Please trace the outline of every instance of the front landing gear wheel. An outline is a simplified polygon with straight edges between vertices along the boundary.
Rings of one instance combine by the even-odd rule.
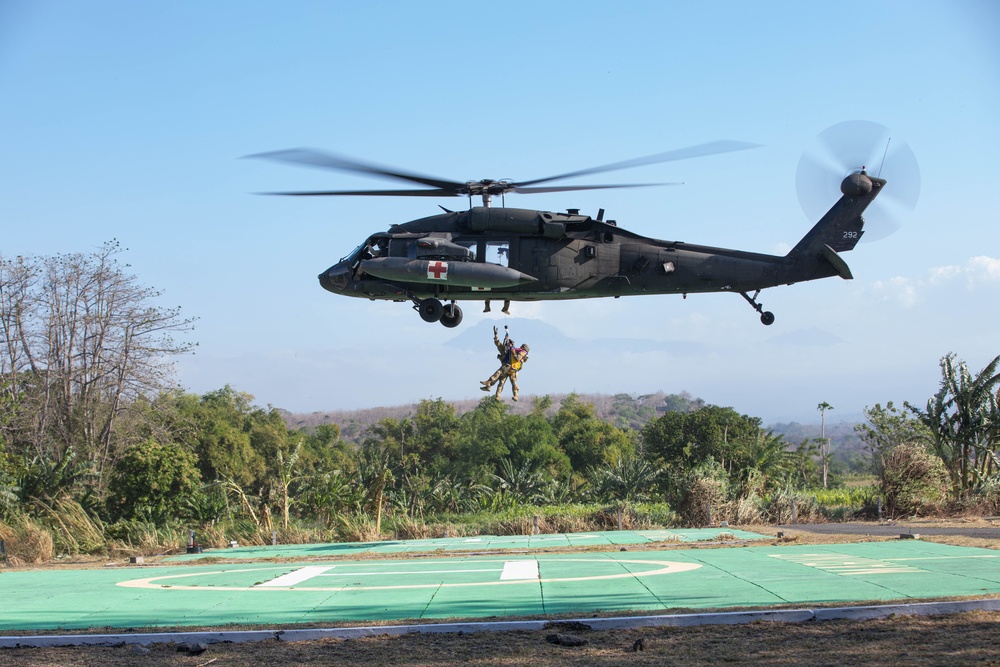
[[[772,312],[766,311],[761,314],[760,321],[766,326],[770,326],[775,321],[775,317]]]
[[[441,320],[444,313],[444,307],[440,300],[434,298],[430,298],[420,301],[417,305],[417,309],[420,316],[425,322],[433,323]]]
[[[442,325],[448,328],[456,328],[462,321],[463,317],[463,313],[460,307],[453,303],[444,307],[440,321]]]

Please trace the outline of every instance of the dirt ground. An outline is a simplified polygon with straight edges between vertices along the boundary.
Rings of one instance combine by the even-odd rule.
[[[336,665],[340,667],[371,667],[375,665],[495,667],[530,665],[535,667],[645,665],[841,665],[1000,665],[1000,612],[981,611],[938,617],[899,616],[875,621],[830,621],[793,624],[760,622],[747,625],[601,631],[553,629],[545,631],[387,636],[360,639],[295,642],[268,641],[242,644],[214,644],[195,656],[170,644],[152,645],[145,651],[134,646],[31,649],[0,649],[0,666],[51,667],[115,667],[123,665],[207,667],[277,665]],[[885,524],[854,525],[831,535],[792,527],[740,527],[773,537],[764,544],[806,544],[854,541],[882,541],[921,530]],[[969,529],[924,536],[932,526],[924,525],[921,539],[967,546],[1000,548],[1000,541],[981,530],[996,527],[996,520],[940,522],[932,527]],[[555,637],[586,642],[576,646],[552,642]],[[661,545],[656,547],[692,548],[692,544]]]
[[[467,635],[415,635],[286,643],[274,641],[240,644],[214,644],[198,656],[178,651],[174,645],[154,645],[147,655],[134,655],[130,646],[44,649],[0,649],[0,665],[31,667],[116,667],[126,665],[196,667],[259,667],[263,665],[336,665],[340,667],[369,667],[385,665],[405,665],[411,667],[441,667],[459,665],[474,667],[553,667],[565,665],[604,667],[655,665],[811,665],[949,665],[1000,665],[1000,612],[971,612],[941,617],[901,617],[872,621],[832,621],[795,624],[757,623],[747,625],[576,632],[571,635],[587,642],[581,646],[566,646],[548,641],[554,631],[486,633]]]

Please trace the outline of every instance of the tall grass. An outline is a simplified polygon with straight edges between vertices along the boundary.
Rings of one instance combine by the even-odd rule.
[[[88,513],[79,502],[66,496],[47,501],[37,500],[33,501],[37,522],[49,530],[53,543],[55,553],[72,555],[83,554],[96,554],[105,551],[106,545],[103,525],[99,518]]]
[[[389,513],[383,518],[381,534],[376,532],[374,516],[364,512],[345,513],[328,523],[293,520],[287,529],[277,530],[277,543],[359,542],[487,535],[529,535],[535,533],[571,533],[625,529],[639,530],[693,525],[690,517],[683,517],[665,502],[619,505],[570,503],[544,506],[516,505],[497,510],[411,517],[403,513]],[[269,545],[276,536],[252,520],[238,517],[201,525],[182,522],[162,526],[140,521],[124,521],[104,526],[75,501],[64,499],[36,505],[34,518],[15,516],[0,524],[0,539],[6,540],[9,562],[19,564],[42,563],[59,554],[89,553],[117,556],[170,554],[184,551],[191,529],[195,530],[197,544],[209,548],[223,548],[233,539],[242,545]],[[793,515],[798,522],[816,522],[870,517],[876,496],[870,484],[836,489],[802,491],[788,490],[719,502],[710,509],[713,522],[727,521],[732,525],[775,524],[791,522]]]
[[[27,516],[16,515],[7,519],[7,523],[0,522],[0,537],[5,543],[8,564],[16,566],[34,564],[39,564],[52,560],[54,553],[54,545],[51,532]]]

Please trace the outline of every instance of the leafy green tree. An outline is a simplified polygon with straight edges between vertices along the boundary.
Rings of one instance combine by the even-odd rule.
[[[590,468],[617,460],[632,452],[634,445],[624,431],[599,419],[592,404],[580,402],[577,394],[570,394],[563,401],[559,410],[553,417],[551,421],[559,446],[567,455],[573,470],[581,473]]]
[[[196,457],[182,446],[172,443],[160,444],[153,440],[129,449],[115,464],[108,485],[109,496],[107,502],[108,509],[113,519],[142,519],[161,525],[180,515],[185,505],[185,500],[197,492],[200,486]]]
[[[588,472],[588,478],[595,496],[603,501],[620,503],[623,509],[632,503],[648,500],[655,483],[661,472],[646,460],[634,454],[617,457],[614,461],[590,468]]]
[[[998,447],[1000,443],[1000,394],[997,390],[1000,385],[1000,354],[977,374],[973,375],[964,361],[956,361],[956,356],[950,352],[940,362],[942,377],[939,391],[928,401],[925,410],[906,405],[931,432],[934,451],[943,461],[951,481],[952,492],[955,497],[963,496],[998,472]]]
[[[814,438],[804,438],[800,444],[791,452],[790,471],[794,486],[801,488],[812,488],[821,484],[821,467],[818,462],[820,450],[818,441]]]
[[[413,434],[411,440],[411,452],[417,455],[424,467],[434,472],[446,471],[455,455],[460,423],[454,406],[439,398],[433,401],[424,399],[419,403],[413,418]]]
[[[292,502],[292,497],[290,491],[292,485],[302,477],[298,464],[302,446],[300,441],[288,454],[282,449],[278,449],[276,453],[276,474],[274,478],[276,482],[279,495],[283,529],[287,530],[290,522],[290,510]]]
[[[780,488],[785,485],[795,468],[796,454],[790,451],[783,435],[767,431],[761,428],[753,438],[743,442],[737,454],[738,480],[744,494],[753,491],[762,494]],[[755,489],[747,488],[751,480]]]
[[[183,508],[179,518],[189,519],[194,521],[198,524],[204,525],[218,522],[230,517],[230,507],[224,484],[217,482],[213,482],[208,484],[204,484],[194,493],[184,499]]]
[[[16,485],[14,479],[14,467],[9,457],[4,449],[2,441],[0,441],[0,519],[14,512],[19,503],[18,493],[19,489]]]
[[[355,450],[342,439],[339,427],[335,424],[321,424],[311,431],[303,431],[302,451],[300,455],[305,477],[337,470],[353,470],[355,459]]]
[[[484,482],[496,471],[500,461],[512,454],[506,436],[507,406],[492,396],[482,398],[475,409],[464,414],[460,417],[459,436],[456,445],[456,457],[451,473],[458,478],[469,478],[478,483]]]
[[[387,489],[390,489],[394,479],[390,451],[369,445],[360,449],[357,475],[361,485],[365,490],[365,498],[368,509],[376,516],[375,532],[380,534],[381,522]]]
[[[18,467],[16,484],[22,506],[28,507],[36,503],[51,504],[56,500],[67,497],[75,498],[86,492],[87,487],[91,487],[94,476],[92,461],[78,460],[76,450],[70,446],[60,458],[52,459],[36,456]]]
[[[522,504],[535,504],[541,500],[545,484],[544,476],[532,465],[530,460],[517,465],[508,457],[499,462],[499,471],[492,475],[494,482],[494,489],[500,501],[497,510],[501,507],[510,507]]]
[[[643,423],[653,416],[654,412],[647,406],[641,406],[630,394],[620,393],[613,396],[612,405],[613,425],[623,430],[637,428],[639,424]],[[564,399],[563,407],[567,406]]]
[[[266,474],[266,464],[261,452],[256,449],[251,442],[251,432],[254,426],[250,416],[254,411],[250,394],[239,392],[227,385],[223,389],[205,394],[199,399],[187,396],[179,397],[180,418],[190,421],[192,427],[187,433],[191,440],[190,444],[196,454],[203,479],[207,482],[223,479],[231,480],[241,487],[256,487]]]
[[[402,419],[387,417],[380,420],[368,428],[362,446],[367,447],[376,446],[387,458],[401,463],[407,454],[412,452],[415,428],[412,420],[407,417]]]
[[[560,448],[551,424],[543,415],[537,412],[533,412],[525,416],[515,415],[506,417],[503,426],[510,456],[495,462],[494,473],[499,472],[502,461],[510,459],[518,466],[528,465],[532,470],[541,472],[547,478],[562,476],[570,472],[570,460]]]
[[[761,424],[760,419],[738,414],[734,409],[715,406],[706,406],[692,413],[669,412],[647,423],[642,432],[645,455],[658,467],[684,469],[690,469],[709,461],[715,461],[731,472],[735,472],[735,463],[739,450],[757,437]]]
[[[391,473],[392,484],[384,488],[384,493],[389,496],[396,506],[405,510],[411,517],[416,515],[422,505],[423,495],[428,489],[429,481],[424,472],[425,463],[422,457],[426,453],[424,444],[418,436],[415,422],[409,418],[398,419],[389,417],[380,420],[369,428],[362,447],[362,455],[368,456],[377,451],[379,459],[385,461]]]
[[[300,492],[302,502],[311,514],[325,524],[329,524],[338,516],[344,514],[361,505],[364,497],[364,489],[357,483],[353,474],[337,469],[331,471],[313,474],[304,480]]]
[[[934,436],[925,424],[912,416],[912,412],[905,412],[896,408],[891,400],[884,407],[880,404],[864,408],[865,423],[854,425],[855,432],[868,448],[871,456],[871,468],[878,476],[885,468],[887,455],[897,446],[905,444],[931,445]]]
[[[446,513],[459,513],[473,511],[479,504],[481,498],[492,491],[489,486],[469,480],[462,481],[446,475],[437,479],[432,483],[428,499],[431,511]]]

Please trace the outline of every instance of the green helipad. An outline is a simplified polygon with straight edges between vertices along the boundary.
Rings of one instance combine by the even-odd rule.
[[[728,528],[702,528],[698,529],[671,529],[631,531],[600,531],[581,533],[500,536],[486,535],[471,537],[387,541],[356,543],[338,543],[279,545],[268,547],[242,547],[210,550],[198,555],[183,555],[171,557],[167,561],[181,561],[213,557],[220,557],[229,559],[300,558],[340,557],[345,555],[388,554],[443,551],[448,552],[461,551],[536,550],[565,547],[610,547],[626,545],[647,545],[662,542],[676,543],[713,541],[724,535],[727,540],[755,540],[766,539],[764,535]]]
[[[788,604],[852,603],[1000,594],[1000,555],[998,551],[912,541],[877,543],[701,549],[684,549],[547,554],[458,555],[395,559],[189,565],[85,570],[0,572],[0,631],[70,628],[181,627],[391,620],[536,616],[549,614],[761,607]]]

